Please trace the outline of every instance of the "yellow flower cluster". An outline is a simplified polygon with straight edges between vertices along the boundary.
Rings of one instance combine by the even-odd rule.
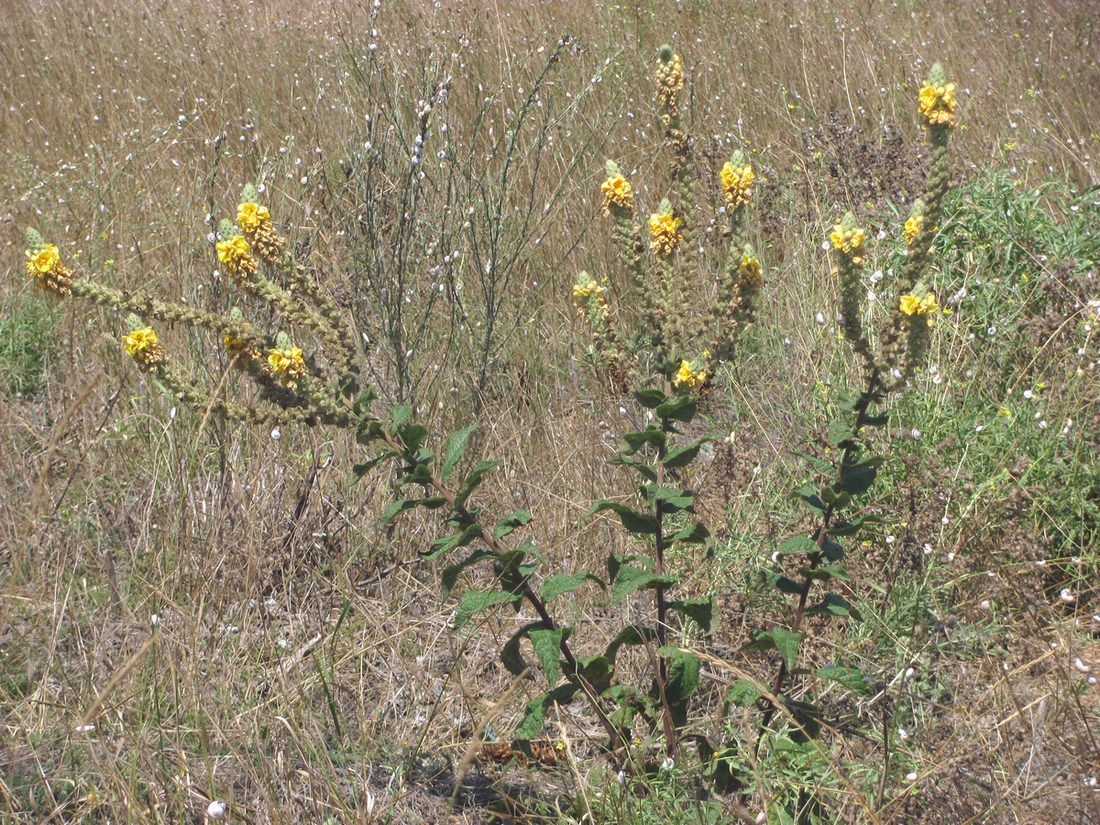
[[[301,349],[296,347],[288,347],[286,348],[268,350],[267,365],[270,373],[286,387],[292,390],[297,388],[297,380],[306,372]]]
[[[934,315],[939,308],[934,295],[928,292],[923,298],[912,294],[901,296],[899,308],[902,313],[908,316],[921,315]]]
[[[702,369],[693,369],[692,364],[685,360],[683,360],[673,380],[674,386],[678,388],[685,385],[693,389],[698,389],[705,385],[708,379],[708,375],[706,371]]]
[[[249,241],[255,254],[260,260],[273,265],[278,263],[285,251],[286,241],[275,230],[269,211],[266,207],[253,202],[245,201],[238,206],[237,225]]]
[[[271,224],[270,213],[266,207],[252,202],[246,202],[238,205],[237,224],[241,231],[247,235],[254,234],[262,226]]]
[[[632,212],[634,206],[632,185],[620,174],[610,176],[601,184],[601,189],[604,199],[604,214],[610,214],[613,207],[628,212]]]
[[[659,256],[664,257],[670,255],[679,245],[683,240],[683,236],[679,230],[683,220],[670,214],[657,213],[650,216],[649,223],[649,230],[651,238],[650,246]]]
[[[29,275],[36,278],[41,288],[66,296],[70,294],[71,280],[69,272],[61,261],[58,246],[51,244],[45,244],[35,251],[27,250],[26,255],[28,259],[26,265]]]
[[[763,281],[762,267],[759,260],[747,254],[744,253],[738,271],[741,281],[750,286],[757,287],[761,285]]]
[[[230,239],[218,242],[216,246],[218,260],[227,273],[233,278],[237,280],[247,281],[256,275],[257,269],[256,261],[252,255],[248,241],[241,235]]]
[[[684,87],[684,79],[681,60],[679,54],[673,54],[668,62],[659,61],[656,73],[657,87],[656,98],[658,103],[672,111],[676,109],[677,98]]]
[[[864,229],[857,227],[846,229],[838,222],[830,235],[830,239],[833,248],[850,257],[856,266],[862,265],[862,258],[855,254],[863,247],[866,239]]]
[[[146,327],[134,330],[122,338],[124,349],[127,355],[133,358],[139,367],[148,371],[154,371],[157,363],[161,362],[164,357],[164,352],[155,332],[151,327]]]
[[[753,182],[755,177],[751,165],[746,165],[740,168],[735,167],[732,162],[727,161],[721,170],[720,175],[723,195],[729,208],[736,209],[748,205],[751,199]]]
[[[924,126],[946,126],[950,128],[955,125],[957,102],[955,92],[955,84],[950,83],[940,86],[924,85],[919,92],[919,113]]]
[[[915,215],[906,220],[904,227],[904,232],[907,245],[911,247],[922,228],[923,220],[923,216],[919,215]]]

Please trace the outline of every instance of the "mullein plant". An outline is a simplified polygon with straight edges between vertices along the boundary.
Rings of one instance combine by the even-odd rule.
[[[926,358],[938,305],[930,284],[933,239],[941,219],[943,199],[949,183],[948,139],[956,118],[955,88],[945,80],[942,66],[934,65],[920,93],[918,112],[931,146],[931,161],[924,195],[916,201],[901,231],[908,251],[894,287],[895,297],[875,347],[865,327],[863,274],[868,254],[867,234],[849,211],[837,222],[829,236],[844,336],[860,360],[862,388],[856,394],[840,393],[840,413],[828,426],[828,441],[836,448],[833,462],[809,456],[813,469],[827,480],[819,486],[810,483],[795,492],[816,522],[810,533],[792,537],[779,546],[776,556],[784,568],[773,576],[774,587],[795,601],[790,622],[758,634],[749,649],[775,650],[780,656],[769,694],[754,685],[739,683],[730,695],[730,704],[759,704],[763,712],[755,748],[759,752],[777,712],[789,726],[789,736],[797,742],[820,734],[824,712],[812,695],[813,681],[794,680],[794,675],[809,673],[799,665],[805,620],[813,615],[827,619],[859,619],[858,611],[843,594],[831,588],[850,579],[844,569],[845,543],[854,544],[862,531],[878,520],[872,515],[856,511],[855,504],[872,487],[885,456],[869,455],[864,430],[887,425],[889,416],[881,405],[908,385]],[[867,692],[867,681],[857,668],[838,662],[814,670],[818,684],[832,683],[858,694]]]
[[[656,72],[655,102],[668,158],[669,194],[647,218],[637,211],[634,188],[617,163],[608,160],[601,188],[604,214],[611,219],[615,243],[639,312],[627,325],[616,319],[607,284],[582,271],[573,289],[574,304],[592,332],[591,355],[618,389],[650,381],[655,375],[668,379],[673,387],[706,390],[712,381],[716,365],[734,359],[738,337],[753,320],[756,300],[763,281],[763,268],[752,247],[745,242],[745,220],[752,202],[755,173],[743,151],[735,151],[720,171],[718,182],[722,198],[719,238],[724,248],[718,272],[700,272],[696,250],[701,234],[696,225],[697,202],[691,138],[684,125],[681,104],[685,84],[681,58],[667,44],[660,49]]]
[[[161,300],[140,292],[112,288],[69,271],[56,245],[46,243],[34,229],[27,232],[27,271],[43,289],[63,298],[78,298],[127,314],[128,333],[121,338],[124,350],[141,370],[164,385],[183,402],[201,412],[214,411],[234,421],[265,425],[298,423],[349,426],[354,422],[352,396],[358,389],[356,379],[360,354],[339,309],[288,252],[286,239],[277,232],[254,187],[245,189],[235,224],[223,220],[213,246],[220,268],[243,293],[274,310],[288,330],[261,331],[248,321],[238,306],[223,315]],[[154,322],[198,328],[218,336],[234,368],[250,377],[259,389],[254,403],[230,403],[179,370],[162,344]],[[292,343],[291,332],[318,342],[317,353],[307,360],[301,347]]]

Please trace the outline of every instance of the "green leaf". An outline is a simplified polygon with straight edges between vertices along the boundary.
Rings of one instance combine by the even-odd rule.
[[[837,683],[860,696],[867,696],[871,691],[865,678],[858,669],[834,665],[819,668],[816,672],[817,676],[823,680]]]
[[[641,406],[647,409],[654,409],[667,400],[667,396],[659,389],[647,388],[634,390],[634,398]]]
[[[472,524],[455,533],[437,538],[432,544],[430,550],[421,556],[427,560],[434,560],[456,549],[467,545],[481,535],[480,526]]]
[[[750,682],[744,679],[739,679],[734,684],[727,695],[726,703],[735,706],[745,708],[749,707],[754,703],[763,695],[760,690]]]
[[[559,627],[552,630],[544,628],[531,630],[528,635],[550,686],[555,687],[560,674],[560,650],[563,639],[568,635],[568,629]]]
[[[446,499],[441,496],[422,498],[419,503],[419,506],[431,510],[440,508],[447,503]]]
[[[822,601],[806,610],[806,615],[815,615],[845,617],[850,617],[858,620],[862,618],[858,610],[842,597],[832,593],[825,595]]]
[[[810,485],[805,485],[797,491],[796,495],[809,510],[817,515],[823,515],[826,508],[824,503],[815,488]]]
[[[701,663],[698,657],[681,649],[670,647],[659,649],[658,653],[668,660],[667,669],[668,679],[664,689],[670,703],[675,706],[685,706],[691,697],[698,689],[701,683],[700,677]]]
[[[500,539],[505,537],[511,533],[517,528],[525,525],[531,522],[532,518],[531,514],[525,510],[518,510],[507,516],[499,521],[492,534],[495,539]]]
[[[780,654],[788,671],[793,670],[796,663],[801,634],[792,632],[780,627],[777,627],[770,631],[758,633],[753,642],[746,648],[761,650],[776,649]]]
[[[655,416],[661,419],[670,419],[686,423],[692,422],[697,412],[697,400],[692,394],[684,393],[675,396],[657,406],[654,410]]]
[[[509,672],[516,676],[521,675],[529,666],[521,653],[521,641],[532,630],[542,628],[544,623],[537,621],[522,627],[514,633],[502,647],[500,657],[502,663]]]
[[[474,466],[464,480],[462,487],[456,496],[455,505],[456,509],[464,507],[469,498],[480,485],[483,477],[501,464],[495,461],[482,461]]]
[[[380,525],[385,525],[391,522],[402,513],[406,511],[414,508],[420,503],[420,499],[398,499],[387,506],[383,511],[380,517]]]
[[[805,452],[797,451],[793,451],[794,455],[803,459],[819,474],[829,476],[835,472],[835,468],[829,461]]]
[[[859,495],[867,491],[876,479],[878,466],[882,463],[882,457],[874,457],[842,468],[843,478],[840,489],[853,496]]]
[[[523,742],[528,742],[536,737],[541,731],[544,724],[546,708],[551,702],[550,694],[546,693],[529,702],[526,706],[523,717],[519,726],[513,733],[513,739]]]
[[[458,606],[454,623],[454,630],[461,630],[476,615],[497,605],[507,602],[513,603],[519,599],[518,595],[508,592],[498,590],[489,592],[470,590],[463,593]]]
[[[784,593],[792,595],[801,595],[802,589],[802,585],[785,576],[779,576],[775,577],[774,587]]]
[[[392,450],[387,449],[378,455],[353,466],[353,472],[357,478],[361,478],[375,468],[379,463],[396,455]]]
[[[710,536],[709,530],[701,522],[694,522],[668,537],[668,542],[679,542],[700,544],[705,542]]]
[[[855,443],[853,439],[852,426],[850,418],[846,415],[841,415],[836,418],[829,424],[827,437],[829,442],[841,449]]]
[[[637,452],[647,445],[651,445],[655,447],[663,446],[667,440],[667,434],[656,427],[651,426],[641,431],[624,433],[623,438],[628,454]]]
[[[586,512],[585,517],[589,517],[603,511],[610,510],[616,513],[625,528],[632,533],[644,535],[655,535],[657,531],[657,523],[654,517],[634,510],[620,503],[602,500],[595,504]]]
[[[690,510],[694,502],[693,496],[688,492],[665,485],[646,484],[642,489],[644,497],[649,504],[660,502],[666,512],[678,512]]]
[[[540,595],[544,604],[548,604],[563,594],[579,589],[591,580],[603,586],[599,578],[589,573],[577,573],[575,574],[555,574],[550,576],[543,582]]]
[[[473,422],[466,427],[455,432],[448,438],[444,447],[444,458],[439,473],[440,481],[444,483],[449,481],[455,468],[462,459],[468,447],[471,438],[477,427],[477,423]]]
[[[823,544],[822,551],[824,558],[832,562],[839,562],[844,556],[844,550],[841,544],[832,538],[827,538]]]
[[[445,599],[454,588],[461,573],[467,568],[485,559],[497,559],[497,554],[484,550],[479,549],[470,554],[462,561],[444,568],[441,574],[441,581],[442,594]]]
[[[851,504],[852,498],[848,493],[835,491],[831,486],[826,486],[822,488],[820,496],[822,501],[827,505],[831,506],[834,511],[842,510]]]
[[[629,455],[621,454],[612,459],[612,463],[618,464],[629,467],[633,469],[648,481],[655,482],[657,478],[657,473],[656,468],[649,464],[635,459]]]
[[[687,600],[672,600],[667,603],[668,608],[692,620],[700,629],[705,636],[713,633],[717,626],[717,617],[713,597]]]
[[[605,652],[605,657],[612,666],[616,659],[619,649],[625,645],[634,646],[648,644],[656,639],[656,633],[652,628],[633,625],[629,625],[621,630],[608,646]]]
[[[833,579],[844,581],[850,581],[851,577],[841,565],[833,564],[827,564],[812,568],[807,566],[800,568],[800,573],[804,576],[811,579],[822,581]]]
[[[408,422],[412,416],[412,409],[410,405],[403,404],[393,408],[391,415],[392,429],[396,431]]]
[[[778,547],[778,552],[785,555],[806,554],[816,553],[820,549],[815,541],[809,537],[801,536],[796,536],[786,540]]]
[[[617,604],[629,595],[641,589],[661,589],[674,586],[679,579],[675,576],[666,574],[662,575],[628,566],[624,566],[619,569],[612,591],[612,604]]]
[[[697,456],[705,439],[688,446],[668,452],[665,457],[664,462],[666,468],[673,469],[686,466],[692,462]]]
[[[581,675],[593,688],[600,695],[610,688],[614,670],[613,662],[605,656],[596,655],[581,662]]]

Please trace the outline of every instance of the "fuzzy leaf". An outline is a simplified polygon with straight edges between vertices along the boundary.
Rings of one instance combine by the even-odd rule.
[[[690,618],[700,629],[705,636],[713,633],[717,625],[714,602],[712,598],[701,598],[703,599],[675,600],[670,601],[666,604],[669,609],[680,613],[684,616]]]
[[[483,461],[475,465],[463,481],[463,485],[456,497],[455,508],[460,508],[464,507],[467,501],[480,485],[485,475],[497,467],[501,463],[494,461]]]
[[[623,645],[641,645],[646,644],[656,639],[656,632],[652,628],[630,625],[621,630],[608,646],[605,652],[605,657],[612,665],[615,661],[619,650]]]
[[[861,621],[861,616],[858,610],[842,597],[832,593],[825,595],[822,601],[806,610],[806,615],[815,615],[845,617],[850,617]]]
[[[697,456],[705,440],[701,440],[691,445],[678,449],[670,451],[666,454],[664,462],[666,468],[671,469],[683,467],[691,463]]]
[[[455,468],[462,459],[468,447],[471,438],[477,427],[476,421],[452,434],[448,439],[444,447],[444,458],[439,473],[440,480],[444,483],[449,481]]]
[[[853,496],[859,495],[867,491],[875,480],[877,475],[877,468],[884,460],[880,457],[874,457],[843,468],[843,481],[840,489]]]
[[[497,605],[507,602],[514,602],[520,599],[518,595],[508,592],[499,590],[487,592],[483,591],[470,590],[463,593],[458,606],[454,623],[454,630],[461,630],[476,615]]]
[[[856,669],[834,665],[819,668],[816,672],[817,676],[823,680],[837,683],[861,696],[869,695],[870,691],[867,681],[860,671]]]
[[[500,539],[505,537],[511,533],[518,527],[523,526],[531,522],[532,518],[531,514],[525,510],[518,510],[499,521],[493,532],[494,539]]]
[[[579,573],[575,574],[555,574],[547,577],[542,586],[540,595],[543,602],[547,605],[563,594],[582,588],[589,580],[594,581],[602,586],[603,584],[598,577],[587,573]]]
[[[676,648],[667,647],[659,650],[658,654],[664,656],[668,661],[667,668],[668,680],[665,686],[666,695],[673,706],[685,706],[691,697],[698,689],[701,682],[700,677],[701,663],[698,657],[690,653]]]
[[[502,647],[500,657],[502,663],[509,672],[516,676],[521,674],[529,667],[522,654],[521,647],[522,639],[532,630],[544,627],[542,622],[533,622],[522,627],[514,633]]]
[[[552,630],[544,628],[530,630],[528,636],[537,655],[550,687],[555,687],[560,674],[560,650],[563,639],[568,635],[568,629],[559,627]]]
[[[654,409],[667,400],[667,396],[659,389],[646,388],[633,391],[635,399],[642,407],[648,409]]]
[[[785,576],[780,575],[775,578],[774,585],[778,590],[784,593],[792,595],[801,595],[802,589],[802,585]]]
[[[816,552],[820,549],[817,544],[813,539],[803,536],[796,536],[786,540],[778,547],[778,552],[785,555],[804,554],[811,554]]]
[[[414,508],[420,503],[420,499],[398,499],[387,506],[383,511],[380,517],[380,525],[385,525],[391,522],[402,513],[406,511]]]
[[[619,569],[612,591],[612,604],[617,604],[629,595],[641,589],[661,589],[674,586],[678,582],[678,577],[671,575],[659,575],[647,570],[642,570],[629,566],[624,566]]]
[[[667,440],[667,435],[658,428],[650,426],[643,430],[635,432],[628,432],[623,435],[627,453],[634,453],[649,445],[656,447],[663,446]]]
[[[762,694],[752,683],[744,679],[739,679],[734,684],[727,695],[726,702],[735,706],[745,708],[750,706],[760,698]]]
[[[683,393],[672,398],[658,405],[654,410],[655,416],[662,419],[669,419],[689,424],[694,418],[697,411],[697,401],[691,394]]]
[[[796,662],[801,635],[776,626],[772,631],[758,633],[754,642],[750,643],[746,648],[759,650],[776,649],[780,654],[788,671],[793,670]]]
[[[441,574],[442,595],[445,599],[454,588],[461,573],[467,568],[485,559],[497,558],[497,554],[483,550],[476,550],[460,562],[444,568]]]
[[[462,530],[452,534],[438,538],[432,543],[430,550],[422,555],[423,559],[434,560],[460,547],[467,545],[481,535],[480,528],[476,525],[468,525]]]
[[[841,415],[836,418],[829,424],[827,437],[830,442],[842,450],[849,445],[854,443],[852,431],[852,425],[849,417],[845,415]]]
[[[378,455],[353,466],[353,472],[357,478],[361,478],[375,468],[379,463],[396,455],[392,450],[387,449]]]
[[[586,512],[585,517],[589,517],[605,510],[611,510],[617,514],[624,527],[630,532],[643,535],[655,535],[657,531],[657,524],[654,517],[634,510],[620,503],[603,500],[596,503]]]
[[[710,536],[709,530],[701,522],[694,522],[668,537],[668,542],[680,542],[700,544],[705,542]]]

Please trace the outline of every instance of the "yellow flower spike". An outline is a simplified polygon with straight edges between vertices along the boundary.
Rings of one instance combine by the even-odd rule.
[[[154,330],[148,326],[143,328],[135,329],[121,338],[126,354],[132,358],[143,369],[147,371],[155,371],[157,364],[164,360],[164,351]]]
[[[862,247],[866,239],[864,230],[858,227],[846,229],[838,222],[830,236],[830,240],[834,249],[851,256]]]
[[[661,257],[667,257],[678,247],[683,240],[683,236],[679,230],[683,222],[680,218],[676,217],[669,213],[658,213],[650,216],[649,223],[649,228],[651,239],[650,247]]]
[[[219,262],[231,277],[241,280],[248,280],[256,274],[257,269],[256,262],[252,255],[248,241],[242,236],[238,236],[216,243],[216,251]]]
[[[296,389],[298,380],[306,371],[301,349],[296,347],[287,347],[268,350],[267,365],[272,376],[289,389]]]
[[[237,217],[237,225],[241,231],[247,235],[252,235],[262,226],[272,223],[269,211],[266,207],[253,202],[244,202],[239,205]]]
[[[690,361],[682,360],[681,364],[673,380],[674,387],[679,388],[685,385],[693,389],[698,389],[704,386],[708,379],[708,373],[703,369],[695,369]]]
[[[611,214],[613,208],[632,213],[634,206],[632,185],[620,174],[608,176],[601,186],[601,191],[604,198],[604,214]]]
[[[61,261],[59,249],[56,245],[43,243],[35,249],[26,251],[26,266],[28,274],[36,279],[41,288],[65,296],[70,294],[71,280],[69,272]]]
[[[915,215],[907,219],[904,225],[904,232],[907,246],[912,246],[922,227],[923,221],[923,216],[919,215]]]
[[[738,270],[740,279],[747,284],[754,286],[760,286],[763,281],[762,267],[759,260],[747,254],[743,254],[742,260]]]
[[[720,177],[723,196],[729,209],[737,209],[750,203],[755,176],[751,166],[747,164],[740,167],[736,166],[728,160],[720,171]]]

